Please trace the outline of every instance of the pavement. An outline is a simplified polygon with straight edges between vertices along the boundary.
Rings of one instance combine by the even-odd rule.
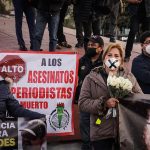
[[[1,50],[10,51],[16,51],[18,50],[18,46],[15,31],[15,20],[14,16],[6,16],[0,15],[0,52]],[[80,150],[81,144],[81,142],[79,141],[62,141],[64,142],[58,141],[60,142],[49,142],[48,145],[48,149],[53,150]],[[84,49],[79,49],[75,48],[76,40],[76,35],[75,37],[76,31],[73,29],[65,28],[64,26],[64,32],[66,36],[66,38],[69,44],[71,44],[73,47],[71,49],[67,49],[55,50],[58,51],[71,51],[79,53],[80,58],[84,53]],[[130,70],[132,62],[132,61],[134,57],[138,55],[141,51],[140,48],[140,44],[134,44],[134,45],[130,62],[125,64]],[[29,36],[28,30],[25,18],[23,20],[23,35],[27,48],[29,48],[30,47]],[[45,51],[48,51],[49,39],[48,29],[46,28],[43,39],[41,48]],[[105,47],[110,43],[108,38],[104,37],[101,37],[104,39]],[[124,42],[118,41],[116,42],[122,44],[123,47],[125,47],[126,43]]]

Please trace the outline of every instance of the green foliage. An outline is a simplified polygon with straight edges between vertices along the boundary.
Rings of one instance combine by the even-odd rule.
[[[5,14],[9,14],[9,12],[10,11],[6,10],[5,5],[2,1],[3,0],[0,0],[0,13]],[[11,0],[5,0],[5,2],[9,2],[9,4],[11,4]]]
[[[73,6],[72,5],[68,7],[67,14],[64,21],[64,26],[70,28],[74,29],[75,28],[73,14]]]
[[[5,6],[2,2],[1,0],[0,1],[0,13],[3,13],[5,10]]]

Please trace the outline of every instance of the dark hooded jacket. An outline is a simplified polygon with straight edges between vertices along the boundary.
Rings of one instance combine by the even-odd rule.
[[[0,80],[0,119],[5,119],[6,115],[6,111],[8,111],[8,114],[14,117],[24,117],[32,119],[36,119],[46,117],[44,116],[46,115],[42,114],[32,111],[28,110],[22,107],[19,103],[13,96],[10,91],[8,82],[4,81],[3,79],[1,82]]]

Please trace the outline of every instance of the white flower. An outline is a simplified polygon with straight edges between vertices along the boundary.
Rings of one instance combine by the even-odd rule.
[[[122,98],[132,91],[133,86],[131,81],[128,79],[124,79],[126,78],[119,76],[121,77],[111,76],[109,74],[107,81],[107,86],[109,87],[111,95],[112,96],[116,98]]]

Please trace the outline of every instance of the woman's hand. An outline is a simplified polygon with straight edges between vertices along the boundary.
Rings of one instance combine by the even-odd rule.
[[[119,101],[117,99],[113,98],[109,98],[106,102],[106,107],[111,108],[115,107],[118,102],[119,104]]]

